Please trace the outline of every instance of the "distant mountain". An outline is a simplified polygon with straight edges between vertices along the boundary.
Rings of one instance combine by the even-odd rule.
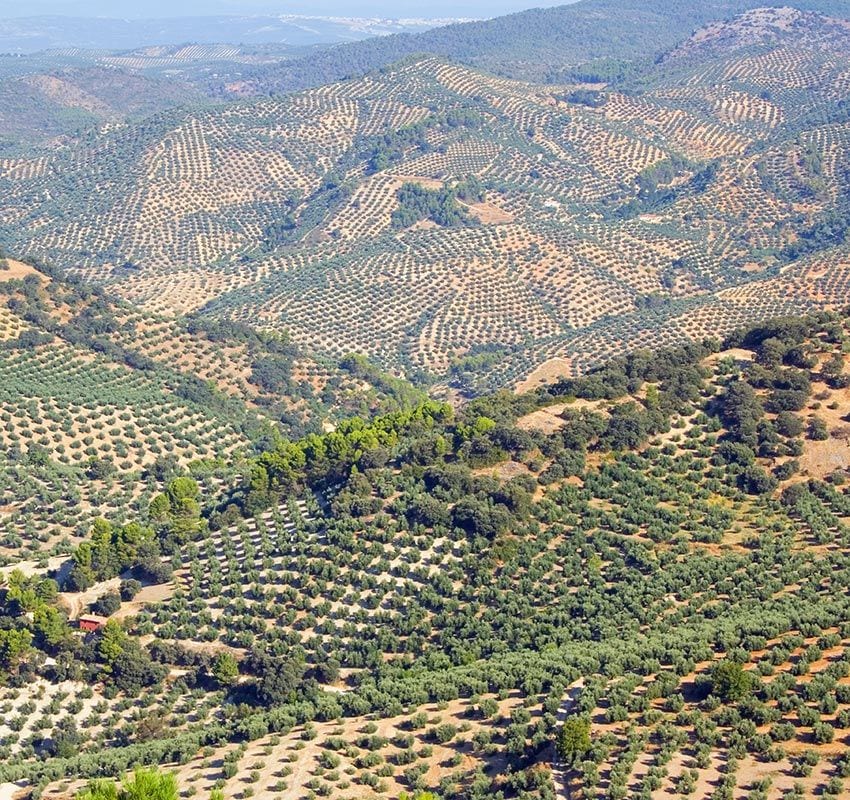
[[[546,9],[534,9],[489,20],[450,25],[417,34],[406,33],[339,46],[271,67],[257,68],[248,81],[223,89],[240,94],[271,94],[312,87],[375,70],[414,54],[435,54],[504,76],[533,81],[555,82],[566,79],[573,68],[592,61],[605,78],[613,70],[610,62],[651,57],[675,46],[697,28],[714,20],[727,18],[761,6],[782,6],[762,0],[707,0],[695,4],[673,0],[583,0],[577,3]],[[796,8],[847,17],[850,7],[846,0],[801,0],[795,4]]]
[[[30,53],[59,48],[106,49],[111,50],[130,49],[153,45],[175,45],[189,42],[202,44],[219,43],[268,44],[283,44],[300,47],[347,42],[402,32],[415,33],[457,20],[406,19],[402,20],[283,15],[279,16],[220,16],[133,20],[106,18],[79,18],[59,16],[41,16],[0,20],[0,53]]]
[[[850,49],[850,21],[808,13],[789,7],[765,7],[752,10],[735,18],[711,23],[701,29],[662,59],[669,62],[692,57],[704,58],[742,48],[757,47],[773,47],[785,44],[811,47],[815,49],[841,48]]]
[[[198,107],[210,101],[187,81],[175,76],[164,77],[105,64],[87,63],[70,58],[44,58],[35,60],[0,57],[0,157],[36,146],[61,146],[103,123],[113,124],[130,119],[137,120],[155,113],[180,106]]]

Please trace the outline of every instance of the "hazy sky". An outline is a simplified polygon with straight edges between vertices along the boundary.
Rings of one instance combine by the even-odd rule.
[[[141,18],[229,14],[309,14],[327,16],[398,17],[490,17],[532,7],[547,7],[559,5],[570,0],[22,0],[0,0],[0,17],[19,17],[46,14],[59,14],[71,16],[101,16],[127,18]]]

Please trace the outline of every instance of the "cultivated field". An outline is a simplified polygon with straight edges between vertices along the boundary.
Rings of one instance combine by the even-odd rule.
[[[45,257],[75,274],[99,282],[143,310],[168,317],[196,311],[217,320],[238,320],[290,335],[296,343],[329,357],[363,353],[389,371],[474,392],[520,383],[544,363],[543,376],[556,377],[564,360],[579,372],[632,342],[646,347],[728,332],[745,320],[833,305],[847,279],[838,220],[846,215],[849,65],[847,29],[840,22],[788,9],[752,12],[733,22],[705,29],[641,75],[639,89],[602,84],[532,85],[495,77],[430,57],[406,62],[389,70],[284,97],[153,116],[140,123],[111,125],[85,141],[0,162],[0,234],[21,253]],[[788,276],[799,258],[816,265],[818,284]],[[410,183],[422,188],[418,200],[400,199]],[[166,58],[200,58],[188,50]],[[796,286],[788,303],[788,280]]]

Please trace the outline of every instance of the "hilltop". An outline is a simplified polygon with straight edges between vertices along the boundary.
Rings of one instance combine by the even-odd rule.
[[[837,49],[846,50],[850,44],[850,21],[802,11],[796,8],[786,6],[757,8],[731,19],[711,23],[698,30],[681,45],[675,48],[665,58],[669,60],[680,58],[716,55],[742,48],[789,46],[800,48],[807,47],[828,52]]]

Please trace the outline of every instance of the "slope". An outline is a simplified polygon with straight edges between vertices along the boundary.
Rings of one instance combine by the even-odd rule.
[[[241,459],[281,434],[302,435],[348,415],[394,409],[417,401],[417,393],[384,376],[367,362],[349,358],[344,364],[314,361],[280,336],[265,337],[238,326],[161,318],[106,298],[100,293],[16,261],[0,261],[0,556],[0,561],[37,553],[62,552],[107,507],[122,515],[156,489],[167,474],[191,464],[211,482],[234,473]]]
[[[280,98],[249,101],[202,111],[172,111],[133,125],[118,125],[85,142],[32,157],[0,161],[0,233],[16,250],[46,258],[156,314],[196,313],[284,332],[300,345],[338,359],[353,351],[374,359],[383,367],[430,383],[451,381],[468,392],[582,371],[633,342],[649,346],[729,331],[749,318],[840,303],[847,276],[844,213],[850,192],[845,163],[850,89],[846,22],[817,15],[779,10],[743,15],[710,47],[710,32],[702,32],[645,73],[640,94],[598,84],[538,85],[502,79],[434,58],[415,59],[378,74]],[[782,33],[753,42],[761,29]]]
[[[535,9],[486,21],[456,24],[417,34],[403,34],[335,47],[320,53],[261,70],[229,89],[238,94],[261,94],[289,92],[374,71],[411,55],[426,53],[441,56],[500,75],[531,81],[561,82],[568,79],[576,66],[599,61],[590,73],[602,70],[601,75],[618,74],[607,61],[623,62],[635,59],[648,59],[671,47],[708,21],[725,18],[763,5],[778,5],[753,0],[711,0],[694,4],[667,0],[649,3],[637,0],[582,0],[574,4],[548,9]],[[797,8],[842,16],[848,12],[845,0],[803,0],[794,4]]]
[[[70,632],[48,644],[39,638],[11,667],[19,687],[0,698],[14,714],[5,729],[0,779],[46,784],[44,798],[67,798],[87,775],[118,775],[139,762],[169,765],[187,794],[205,797],[216,787],[233,796],[361,798],[433,791],[453,800],[552,798],[555,743],[560,742],[562,790],[589,798],[681,794],[707,800],[719,788],[733,796],[842,796],[849,765],[844,747],[850,723],[847,608],[849,519],[847,426],[839,421],[850,412],[846,316],[820,315],[813,319],[784,318],[738,332],[722,345],[640,353],[615,360],[586,378],[518,397],[504,393],[473,402],[458,412],[431,402],[404,413],[350,421],[324,436],[284,442],[250,462],[250,478],[230,493],[204,487],[197,496],[205,516],[187,531],[167,497],[194,488],[185,476],[133,519],[145,532],[100,523],[89,535],[99,582],[83,592],[66,583],[59,596],[10,575],[0,617],[15,630],[40,630],[44,609],[115,590],[109,552],[134,565],[132,534],[148,537],[144,569],[150,572],[151,548],[175,571],[154,579],[149,603],[120,599],[111,624],[81,645]],[[29,622],[19,603],[32,603],[40,613]],[[48,652],[57,664],[39,664]]]

